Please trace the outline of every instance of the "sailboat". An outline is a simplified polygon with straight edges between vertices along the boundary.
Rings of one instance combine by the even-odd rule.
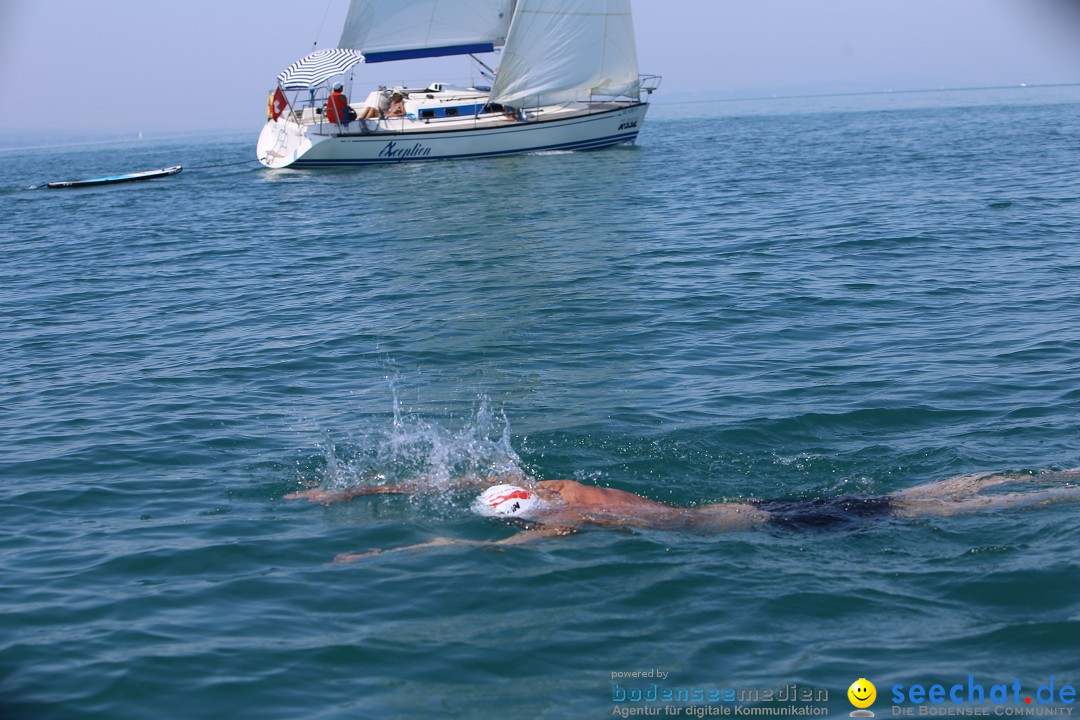
[[[635,142],[643,124],[652,92],[659,87],[660,77],[639,75],[630,0],[351,0],[338,48],[315,52],[298,61],[278,76],[278,86],[268,102],[268,118],[257,143],[257,157],[267,168],[347,166],[495,156],[556,150],[587,150]],[[363,103],[349,104],[353,112],[327,105],[334,78],[342,78],[354,65],[456,55],[471,55],[492,84],[463,87],[437,82],[421,87],[374,88]],[[501,61],[496,71],[476,56],[501,50]]]

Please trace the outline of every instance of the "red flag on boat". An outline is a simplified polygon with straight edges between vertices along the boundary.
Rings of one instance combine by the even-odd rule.
[[[285,110],[287,106],[287,101],[285,95],[280,86],[278,86],[273,96],[272,103],[272,119],[276,121]]]

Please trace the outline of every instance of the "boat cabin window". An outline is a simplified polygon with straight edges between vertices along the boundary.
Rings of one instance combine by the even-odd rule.
[[[422,119],[453,118],[479,114],[486,111],[485,107],[477,104],[452,107],[420,108],[417,115]]]

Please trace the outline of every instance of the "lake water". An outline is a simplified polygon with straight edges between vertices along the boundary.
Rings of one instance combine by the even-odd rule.
[[[1028,694],[1045,683],[1080,684],[1080,507],[1069,505],[933,519],[885,519],[827,533],[769,529],[722,534],[596,529],[526,547],[448,547],[333,564],[334,555],[449,538],[497,541],[518,530],[471,514],[468,495],[446,490],[446,477],[518,469],[540,479],[571,478],[679,504],[750,498],[883,494],[968,471],[1060,469],[1080,465],[1080,87],[655,105],[635,148],[343,170],[268,172],[251,161],[258,129],[248,135],[0,152],[0,308],[0,718],[608,718],[625,688],[805,688],[828,691],[821,708],[846,715],[848,685],[862,677],[878,685],[877,715],[888,715],[892,685],[1020,682]],[[420,498],[364,498],[329,508],[282,498],[303,487],[348,488],[380,475],[393,482],[424,474],[432,492]],[[175,178],[77,191],[30,190],[35,184],[183,164]],[[667,703],[683,717],[706,703]],[[659,668],[666,679],[620,676]]]

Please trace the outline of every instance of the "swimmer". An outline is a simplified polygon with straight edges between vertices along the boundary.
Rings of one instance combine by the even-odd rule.
[[[713,503],[691,507],[669,505],[618,489],[596,487],[569,480],[530,481],[522,476],[499,476],[458,478],[455,488],[486,488],[474,501],[472,508],[481,515],[517,522],[524,531],[494,543],[444,538],[391,550],[398,551],[450,545],[506,546],[575,533],[588,526],[629,527],[668,530],[680,529],[710,533],[773,526],[795,529],[837,527],[863,518],[890,517],[908,518],[957,515],[1013,507],[1033,507],[1080,500],[1080,467],[1069,470],[1037,474],[974,473],[925,484],[887,495]],[[306,499],[327,505],[369,495],[414,494],[430,490],[417,481],[398,485],[362,485],[336,493],[318,489],[287,494],[286,499]],[[1009,483],[1035,483],[1054,487],[1025,491],[986,493],[990,489]],[[339,555],[334,561],[344,562],[383,553],[376,550],[364,553]]]

